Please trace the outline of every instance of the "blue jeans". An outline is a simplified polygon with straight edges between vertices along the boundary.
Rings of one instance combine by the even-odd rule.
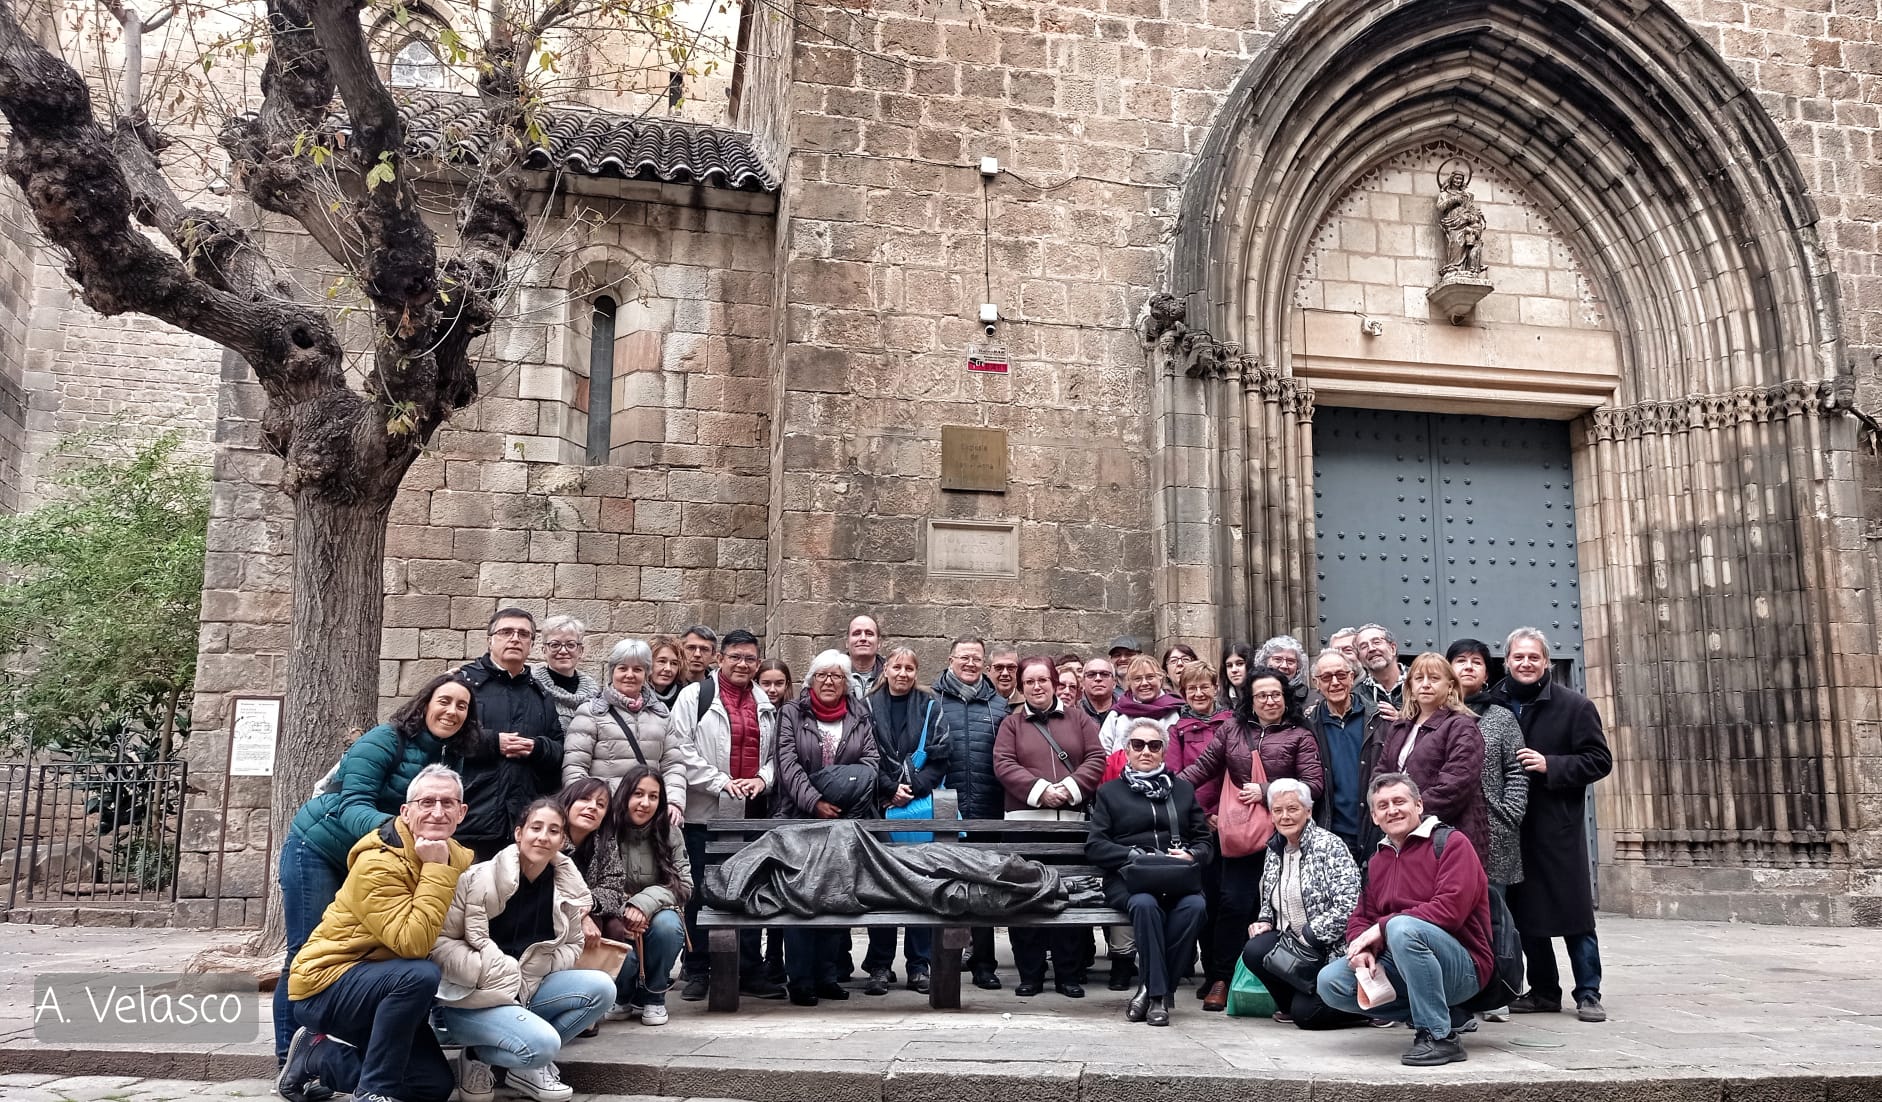
[[[1386,1020],[1407,1021],[1441,1039],[1453,1032],[1451,1007],[1474,997],[1481,989],[1471,956],[1452,934],[1428,922],[1400,914],[1385,921],[1386,948],[1376,958],[1398,995],[1390,1002],[1363,1010],[1357,1000],[1358,983],[1349,960],[1343,957],[1331,961],[1320,971],[1316,985],[1322,1002],[1336,1009]]]
[[[335,898],[345,878],[345,870],[334,866],[317,850],[290,832],[283,843],[277,867],[277,877],[282,887],[282,904],[286,938],[286,951],[282,972],[272,996],[277,1064],[284,1063],[288,1046],[296,1027],[296,1019],[288,994],[288,973],[295,956],[318,924],[326,908]]]
[[[1572,994],[1577,1003],[1588,998],[1599,999],[1602,979],[1602,971],[1596,932],[1581,933],[1563,937],[1575,982]],[[1527,970],[1529,993],[1544,1002],[1559,1003],[1561,996],[1559,970],[1551,938],[1522,937],[1522,944]]]
[[[456,1086],[456,1078],[428,1021],[440,978],[439,968],[429,960],[398,959],[357,963],[344,971],[334,982],[313,996],[291,1003],[298,1025],[347,1043],[327,1041],[314,1046],[309,1069],[326,1086],[339,1093],[357,1095],[374,1093],[408,1102],[445,1102]]]
[[[652,917],[642,939],[646,957],[643,976],[642,965],[631,946],[615,982],[615,1002],[639,1006],[664,1006],[667,992],[672,985],[672,970],[685,942],[684,924],[680,912],[670,908],[658,912]]]
[[[615,980],[604,972],[574,969],[549,973],[526,1004],[470,1009],[441,1005],[435,1011],[431,1020],[441,1042],[464,1046],[470,1057],[499,1068],[538,1068],[553,1061],[563,1044],[602,1019],[615,993]]]
[[[934,928],[925,926],[904,927],[904,950],[905,968],[909,975],[930,972]],[[896,943],[896,927],[873,927],[868,930],[868,947],[861,965],[865,972],[892,968]]]

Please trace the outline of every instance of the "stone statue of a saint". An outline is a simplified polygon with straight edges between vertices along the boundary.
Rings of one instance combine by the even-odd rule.
[[[1453,274],[1480,275],[1487,270],[1481,255],[1486,219],[1468,189],[1469,181],[1463,169],[1459,166],[1442,178],[1440,194],[1436,202],[1436,212],[1447,243],[1447,255],[1439,271],[1440,278]]]

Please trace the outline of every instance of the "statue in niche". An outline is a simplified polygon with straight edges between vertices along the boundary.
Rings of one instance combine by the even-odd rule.
[[[1438,284],[1427,291],[1427,298],[1455,324],[1462,324],[1477,303],[1492,290],[1483,258],[1483,246],[1486,220],[1469,189],[1473,176],[1468,163],[1458,156],[1444,161],[1437,172],[1439,195],[1435,204],[1438,221],[1446,239],[1446,255],[1438,273]]]
[[[1436,212],[1447,243],[1447,257],[1439,272],[1440,277],[1454,273],[1480,274],[1487,270],[1481,255],[1486,219],[1469,191],[1471,176],[1461,158],[1451,158],[1441,166],[1439,174],[1440,193],[1436,203]]]

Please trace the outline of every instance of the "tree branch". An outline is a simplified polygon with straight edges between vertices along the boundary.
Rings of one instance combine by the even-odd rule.
[[[141,312],[235,350],[251,362],[272,399],[296,403],[344,383],[339,345],[323,316],[292,304],[238,293],[194,275],[182,261],[161,251],[131,223],[138,201],[112,141],[95,120],[88,88],[75,71],[45,50],[19,23],[10,0],[0,0],[0,110],[12,128],[4,163],[50,241],[69,255],[68,272],[86,303],[103,315]],[[155,198],[143,201],[154,217],[174,217],[174,208]]]

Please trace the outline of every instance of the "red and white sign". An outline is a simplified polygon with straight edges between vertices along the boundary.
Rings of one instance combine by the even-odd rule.
[[[967,368],[971,372],[1006,374],[1010,371],[1008,353],[1002,344],[990,343],[984,346],[971,345],[968,350]]]

